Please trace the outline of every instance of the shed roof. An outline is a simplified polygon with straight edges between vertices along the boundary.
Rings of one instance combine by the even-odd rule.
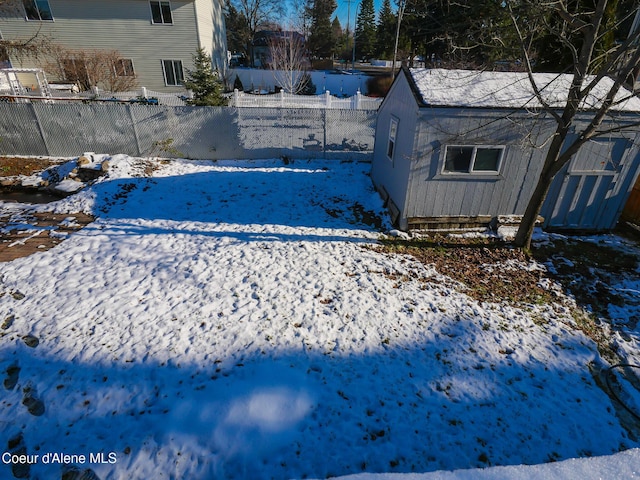
[[[419,102],[428,106],[491,108],[514,108],[537,109],[543,107],[535,94],[527,73],[523,72],[504,72],[434,69],[414,68],[405,70]],[[534,73],[533,77],[547,103],[554,108],[564,108],[573,75],[553,73]],[[609,77],[603,77],[580,107],[584,110],[592,110],[598,108],[614,82]],[[611,109],[617,111],[640,112],[640,99],[627,90],[622,88],[616,97],[617,103]],[[587,81],[591,81],[595,77],[588,77]]]

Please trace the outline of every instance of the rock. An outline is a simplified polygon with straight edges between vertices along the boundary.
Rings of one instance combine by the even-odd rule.
[[[20,183],[17,179],[13,178],[3,178],[1,179],[0,180],[0,186],[5,187],[11,187],[16,186]]]
[[[13,325],[15,319],[15,315],[11,315],[13,314],[6,316],[1,326],[0,327],[1,329],[5,330],[9,328]]]
[[[7,445],[10,454],[17,455],[27,455],[27,450],[24,442],[24,438],[21,431],[19,434],[9,439]],[[28,478],[30,475],[30,463],[12,463],[11,468],[12,473],[15,478]]]
[[[25,335],[22,339],[26,345],[32,348],[38,347],[39,343],[39,339],[33,335],[29,334]]]
[[[6,373],[6,377],[3,383],[5,389],[9,390],[13,390],[17,384],[19,379],[20,368],[17,364],[13,364],[7,368]]]
[[[10,293],[15,300],[21,300],[25,298],[25,295],[22,293],[18,291],[14,291]]]
[[[45,406],[43,401],[38,398],[37,393],[32,385],[29,384],[23,388],[23,397],[22,404],[27,407],[29,413],[35,416],[42,416],[45,412]]]

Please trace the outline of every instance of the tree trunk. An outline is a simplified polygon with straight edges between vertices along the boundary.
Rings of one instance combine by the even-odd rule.
[[[517,247],[529,250],[533,233],[538,216],[543,205],[550,187],[552,181],[555,175],[550,172],[551,169],[545,169],[539,178],[533,193],[529,201],[516,235],[514,243]]]
[[[530,249],[531,240],[537,219],[545,200],[553,179],[562,167],[570,160],[571,156],[569,155],[560,154],[563,145],[567,136],[568,128],[560,126],[557,130],[546,155],[543,167],[532,195],[528,203],[514,241],[515,246],[528,250]]]

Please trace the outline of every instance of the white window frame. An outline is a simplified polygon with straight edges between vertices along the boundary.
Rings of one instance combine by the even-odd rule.
[[[388,137],[386,153],[387,158],[393,163],[395,153],[397,148],[397,136],[399,125],[399,120],[396,116],[391,116],[389,124]]]
[[[446,145],[443,151],[441,174],[449,176],[456,175],[473,175],[477,176],[481,175],[490,176],[496,176],[500,175],[503,163],[506,147],[503,145]],[[471,148],[473,149],[469,166],[468,171],[457,171],[447,170],[446,167],[448,152],[448,148]],[[500,150],[500,156],[498,160],[497,170],[474,170],[478,150],[483,150],[481,149],[494,150]]]
[[[49,0],[31,0],[38,14],[38,18],[29,18],[27,11],[27,7],[24,2],[30,0],[22,0],[22,4],[25,11],[25,17],[26,21],[41,21],[39,22],[48,21],[54,21],[53,12],[50,5]],[[51,18],[42,18],[42,11],[37,2],[46,2],[46,6]]]
[[[173,11],[171,7],[171,2],[166,0],[161,1],[153,0],[149,0],[149,4],[151,15],[151,23],[154,25],[173,25]],[[153,9],[152,3],[157,5],[160,10],[161,22],[156,22],[154,18]],[[166,21],[164,17],[162,8],[163,4],[168,5],[170,14],[170,21]]]
[[[166,60],[161,60],[165,85],[166,86],[182,86],[184,83],[184,70],[182,60],[172,60],[168,59]],[[168,83],[168,80],[166,68],[166,62],[170,62],[173,70],[173,75],[177,83],[172,84]],[[180,77],[178,80],[178,75],[176,75],[177,70],[176,69],[176,64],[179,64],[180,70]]]

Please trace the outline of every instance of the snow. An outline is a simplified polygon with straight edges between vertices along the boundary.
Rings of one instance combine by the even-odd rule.
[[[597,372],[608,367],[592,341],[575,329],[569,306],[559,304],[521,306],[475,302],[453,281],[407,256],[382,254],[370,248],[381,237],[360,212],[383,215],[383,205],[370,184],[368,164],[314,160],[285,164],[278,160],[248,162],[156,161],[153,178],[142,175],[150,161],[116,154],[109,158],[110,174],[73,196],[41,208],[61,213],[88,212],[99,218],[54,248],[3,264],[0,280],[0,372],[6,372],[0,412],[0,446],[17,443],[39,459],[30,466],[31,478],[58,478],[62,467],[51,454],[74,455],[78,469],[91,468],[101,480],[151,478],[227,479],[348,477],[358,479],[634,478],[640,466],[640,445],[622,426],[610,399],[596,383]],[[635,336],[618,340],[631,363],[639,355]],[[30,414],[27,399],[42,401],[44,414]],[[18,369],[17,383],[7,388],[8,371]],[[1,462],[0,477],[11,478],[11,465]]]
[[[424,103],[430,106],[454,106],[463,107],[535,109],[543,107],[535,94],[527,72],[503,72],[433,69],[410,69],[410,72]],[[567,95],[574,76],[568,74],[534,73],[533,77],[537,86],[548,105],[555,108],[563,108],[567,100]],[[582,109],[594,109],[599,107],[613,85],[613,80],[606,77],[599,81],[581,105]],[[616,102],[611,108],[615,111],[640,112],[640,100],[623,87],[616,97]],[[586,78],[585,86],[596,77],[590,76]]]

